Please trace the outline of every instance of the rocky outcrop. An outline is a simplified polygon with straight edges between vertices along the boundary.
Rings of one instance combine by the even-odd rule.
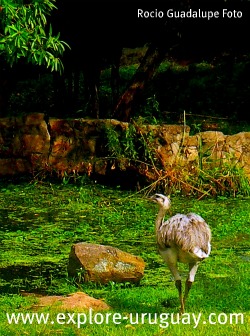
[[[68,271],[69,276],[76,277],[79,281],[88,282],[107,283],[111,281],[116,282],[124,282],[139,283],[144,274],[145,263],[142,258],[122,251],[114,247],[88,243],[78,243],[73,245],[69,256]]]
[[[78,119],[64,119],[46,118],[44,114],[34,113],[22,117],[0,118],[0,177],[9,175],[46,173],[55,172],[59,175],[79,173],[85,173],[89,175],[94,172],[103,175],[107,174],[108,169],[115,169],[108,159],[109,154],[105,129],[111,126],[121,133],[128,129],[130,124],[111,119],[100,120]],[[148,141],[150,136],[150,149],[155,151],[154,165],[158,164],[164,169],[177,164],[188,166],[198,161],[202,157],[208,158],[217,163],[221,160],[229,160],[240,164],[250,179],[250,132],[243,132],[233,135],[225,135],[221,132],[215,131],[206,131],[190,136],[188,126],[176,125],[166,125],[141,125],[137,130],[137,135],[142,136]],[[136,168],[138,173],[146,171],[143,164]],[[143,161],[139,156],[138,161]]]

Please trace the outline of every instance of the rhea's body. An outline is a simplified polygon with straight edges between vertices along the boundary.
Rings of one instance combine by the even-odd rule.
[[[210,241],[211,237],[211,233],[209,228],[207,224],[202,217],[194,213],[190,213],[186,215],[182,214],[177,214],[166,221],[162,221],[158,228],[156,230],[157,242],[160,253],[167,248],[170,247],[175,253],[177,257],[177,261],[184,263],[188,263],[195,260],[200,261],[209,256],[211,249]]]

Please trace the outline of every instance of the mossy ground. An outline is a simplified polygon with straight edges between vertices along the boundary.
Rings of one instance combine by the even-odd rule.
[[[6,313],[30,312],[35,298],[22,296],[22,292],[41,292],[47,294],[65,295],[80,290],[97,298],[104,299],[112,308],[113,313],[127,314],[145,313],[158,314],[167,313],[177,315],[179,308],[176,289],[167,268],[156,251],[154,231],[154,224],[157,208],[142,194],[98,185],[83,178],[75,184],[44,182],[2,183],[0,188],[1,246],[0,272],[1,308],[0,319],[1,335],[147,335],[162,335],[166,334],[183,335],[245,335],[249,335],[249,269],[250,205],[249,198],[240,197],[232,198],[203,199],[199,201],[195,198],[172,195],[172,213],[193,211],[205,218],[211,227],[213,236],[211,257],[200,265],[186,308],[188,313],[202,314],[202,322],[194,329],[194,323],[171,324],[168,318],[169,325],[165,328],[157,324],[150,324],[148,317],[144,318],[146,322],[132,325],[125,321],[118,325],[110,324],[87,324],[78,328],[73,324],[24,324],[14,325],[7,322]],[[81,241],[108,244],[142,257],[146,262],[145,274],[139,286],[111,283],[105,286],[90,284],[77,284],[77,279],[70,279],[67,275],[67,262],[71,244]],[[208,324],[208,318],[210,313],[221,314],[221,319],[225,323]],[[230,325],[230,317],[232,313],[241,313],[245,316],[243,323],[235,321]],[[186,267],[181,264],[181,271],[184,278],[187,273]],[[56,314],[45,307],[44,312]]]

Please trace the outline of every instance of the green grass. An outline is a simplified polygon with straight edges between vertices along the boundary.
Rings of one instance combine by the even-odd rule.
[[[249,197],[206,199],[200,200],[178,196],[172,196],[172,213],[193,211],[203,216],[211,227],[213,236],[211,257],[200,265],[185,309],[190,315],[184,315],[182,321],[176,322],[179,305],[177,297],[177,291],[167,268],[156,251],[154,231],[154,224],[157,208],[141,194],[117,189],[112,189],[83,180],[77,184],[62,184],[46,182],[33,183],[1,184],[0,189],[0,303],[1,307],[0,324],[1,335],[159,335],[230,335],[250,335],[249,322],[249,268],[250,206]],[[46,294],[65,295],[80,290],[99,299],[104,299],[112,308],[111,313],[119,313],[125,316],[131,313],[135,322],[136,314],[145,313],[145,323],[131,324],[127,319],[116,325],[109,322],[109,325],[85,324],[79,328],[73,323],[57,324],[7,324],[6,313],[35,312],[31,307],[37,298],[22,295],[23,292],[42,292]],[[78,284],[67,276],[67,263],[71,245],[81,241],[111,245],[144,258],[146,263],[145,274],[139,286],[111,283],[105,286],[94,284]],[[244,323],[230,323],[229,319],[236,317],[231,313],[244,314]],[[208,319],[210,313],[215,313],[213,323],[219,315],[223,323],[209,324]],[[188,320],[193,314],[201,316],[201,321],[195,329],[194,319]],[[51,318],[56,319],[56,312],[44,307],[41,311],[51,313]],[[149,312],[152,318],[157,314],[157,324],[150,324]],[[180,268],[184,278],[188,272],[184,264]],[[171,317],[175,323],[171,325]]]

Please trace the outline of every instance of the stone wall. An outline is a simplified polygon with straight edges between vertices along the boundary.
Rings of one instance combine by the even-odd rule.
[[[122,131],[128,128],[128,124],[114,120],[62,119],[46,118],[44,114],[34,113],[21,117],[0,118],[0,177],[24,174],[36,174],[40,172],[55,172],[60,175],[73,173],[89,173],[94,171],[99,174],[105,174],[108,166],[107,156],[108,152],[104,129],[109,124]],[[140,127],[140,132],[146,136],[150,133],[153,138],[154,149],[162,167],[166,168],[176,164],[187,165],[196,162],[202,156],[218,162],[222,160],[231,160],[240,164],[250,179],[250,132],[243,132],[233,135],[225,135],[221,132],[215,131],[202,132],[195,135],[189,136],[190,127],[178,125],[145,125]]]

